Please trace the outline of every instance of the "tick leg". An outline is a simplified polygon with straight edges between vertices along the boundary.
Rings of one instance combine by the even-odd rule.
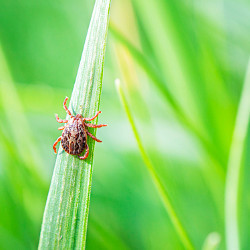
[[[71,113],[68,109],[66,105],[66,103],[69,98],[67,96],[64,101],[63,106],[65,110],[69,115],[71,118],[73,117]]]
[[[86,151],[84,155],[85,156],[78,156],[79,159],[82,160],[86,159],[88,157],[89,153],[89,148],[87,143],[86,145]]]
[[[95,125],[95,124],[84,123],[85,126],[94,128],[98,128],[108,126],[105,124],[99,124]]]
[[[97,117],[101,112],[102,111],[97,111],[96,115],[90,118],[84,118],[84,120],[89,121],[93,120],[93,119],[97,118]]]
[[[62,126],[57,129],[59,130],[64,130],[65,126]]]
[[[102,142],[102,141],[98,139],[88,131],[85,132],[93,139],[98,142]]]
[[[67,120],[63,120],[58,117],[58,114],[55,114],[56,119],[58,123],[67,123],[69,121]]]
[[[54,152],[57,153],[56,146],[58,143],[59,142],[61,141],[62,137],[61,135],[54,143],[53,146]]]

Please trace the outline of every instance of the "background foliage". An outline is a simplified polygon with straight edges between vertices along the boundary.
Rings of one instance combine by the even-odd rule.
[[[195,1],[137,0],[129,1],[113,0],[111,11],[111,25],[105,61],[100,123],[109,123],[108,127],[96,133],[104,142],[96,147],[87,244],[87,249],[181,249],[182,245],[165,211],[142,161],[132,132],[114,87],[114,79],[119,77],[124,84],[141,138],[148,153],[170,196],[176,211],[194,245],[200,249],[210,232],[219,232],[221,239],[220,250],[225,248],[224,196],[225,178],[235,120],[250,52],[249,29],[250,4],[246,1]],[[58,112],[60,117],[66,116],[61,103],[71,91],[75,78],[93,6],[95,1],[63,1],[59,2],[45,1],[11,1],[1,1],[0,16],[0,183],[0,249],[33,249],[37,247],[43,211],[55,160],[52,145],[59,134],[53,114]],[[242,249],[248,249],[249,243],[250,221],[248,217],[250,206],[249,182],[250,174],[250,137],[248,129],[243,155],[239,194],[239,219],[240,241]]]

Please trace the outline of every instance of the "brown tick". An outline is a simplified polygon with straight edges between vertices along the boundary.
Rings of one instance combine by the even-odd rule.
[[[88,131],[87,127],[96,128],[98,128],[106,126],[108,126],[104,124],[96,125],[88,123],[85,123],[85,121],[90,121],[96,118],[101,112],[102,111],[98,111],[95,116],[94,116],[90,118],[85,118],[80,114],[75,115],[77,116],[73,116],[66,106],[66,103],[68,99],[68,97],[66,97],[64,101],[63,106],[65,110],[71,118],[68,120],[63,120],[59,118],[57,114],[55,115],[56,117],[57,122],[62,123],[66,123],[66,125],[58,128],[58,130],[63,130],[62,135],[57,139],[53,145],[54,152],[57,153],[56,149],[56,145],[61,141],[62,148],[69,154],[73,155],[77,155],[79,159],[83,160],[87,158],[89,154],[89,148],[87,142],[87,135],[88,135],[93,139],[98,142],[103,142],[94,136]],[[85,149],[86,149],[84,156],[79,156]]]

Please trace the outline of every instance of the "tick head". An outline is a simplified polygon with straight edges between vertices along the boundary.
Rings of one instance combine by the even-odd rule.
[[[81,114],[77,114],[75,117],[76,119],[80,119],[83,118]]]

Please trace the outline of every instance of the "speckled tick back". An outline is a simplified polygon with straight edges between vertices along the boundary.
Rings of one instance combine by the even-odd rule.
[[[104,124],[96,125],[88,123],[85,123],[85,121],[90,121],[96,118],[101,112],[102,111],[98,111],[95,116],[94,116],[90,118],[84,118],[82,115],[78,114],[75,116],[73,116],[66,106],[66,103],[68,99],[68,97],[66,97],[63,104],[64,108],[71,118],[69,119],[71,120],[61,120],[56,113],[56,118],[59,123],[66,123],[66,125],[57,129],[62,130],[63,130],[62,135],[57,139],[53,145],[54,152],[56,153],[56,146],[59,141],[61,141],[62,148],[69,154],[74,155],[78,155],[79,159],[83,160],[87,158],[89,153],[89,148],[87,142],[87,135],[88,135],[93,139],[98,142],[102,142],[94,136],[88,131],[87,127],[98,128],[106,126],[108,126]],[[85,149],[86,149],[84,156],[79,156]]]

